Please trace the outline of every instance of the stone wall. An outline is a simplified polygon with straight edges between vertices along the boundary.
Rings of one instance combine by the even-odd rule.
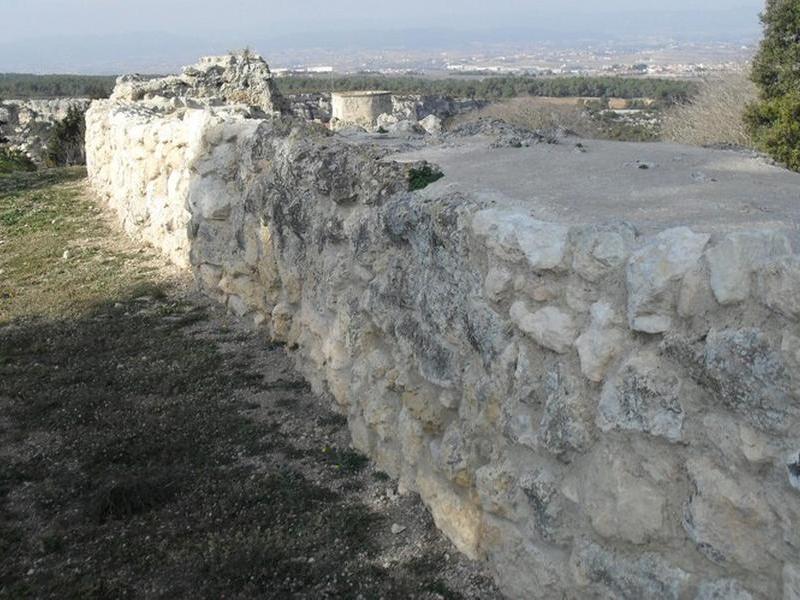
[[[344,141],[319,127],[286,117],[255,118],[236,108],[111,100],[95,102],[87,115],[89,172],[94,189],[117,212],[124,228],[193,270],[203,290],[289,348],[314,388],[347,415],[354,445],[426,502],[439,526],[465,554],[485,560],[509,598],[597,598],[799,599],[800,587],[800,259],[783,233],[767,230],[710,236],[681,226],[644,239],[625,223],[570,226],[539,221],[521,210],[456,194],[408,192],[409,165],[393,162],[388,151]]]

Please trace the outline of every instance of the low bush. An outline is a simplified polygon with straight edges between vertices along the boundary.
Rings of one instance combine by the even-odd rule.
[[[68,110],[67,115],[55,125],[47,144],[46,158],[46,164],[51,167],[62,166],[72,166],[85,164],[85,112],[72,105]]]
[[[0,173],[5,174],[15,172],[24,171],[28,172],[36,170],[36,166],[26,154],[21,151],[0,147]]]

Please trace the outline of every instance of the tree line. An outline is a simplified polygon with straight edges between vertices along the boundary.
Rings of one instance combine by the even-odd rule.
[[[696,83],[679,80],[609,77],[572,76],[568,77],[495,76],[480,78],[431,78],[402,76],[396,77],[377,75],[345,75],[336,77],[302,76],[276,79],[279,90],[285,94],[312,93],[374,89],[385,89],[398,94],[438,95],[493,100],[525,95],[561,97],[585,96],[590,97],[653,98],[665,104],[685,101],[696,92]],[[112,76],[0,74],[0,98],[90,97],[103,99],[111,94],[116,78]]]
[[[7,73],[0,73],[0,99],[16,99],[74,97],[105,98],[109,96],[113,90],[116,80],[116,76],[60,75],[42,75]]]
[[[556,97],[653,98],[664,104],[672,104],[685,101],[697,92],[697,86],[694,82],[683,80],[632,78],[604,76],[600,77],[582,76],[556,77],[500,76],[470,79],[455,78],[439,79],[416,77],[392,77],[377,75],[353,75],[336,77],[296,76],[277,79],[279,90],[284,94],[311,93],[373,89],[383,89],[399,94],[441,95],[454,97],[493,100],[527,95]]]

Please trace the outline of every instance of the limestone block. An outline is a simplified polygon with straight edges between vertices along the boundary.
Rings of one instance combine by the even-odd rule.
[[[287,340],[290,332],[294,316],[294,311],[290,305],[286,303],[278,303],[273,309],[271,314],[272,324],[272,335],[277,340]]]
[[[666,498],[664,491],[644,478],[633,472],[624,457],[612,453],[606,447],[593,453],[578,484],[578,490],[580,505],[589,518],[594,529],[601,535],[610,539],[621,540],[635,544],[644,544],[659,538],[664,535],[663,529],[665,517]]]
[[[605,592],[597,597],[612,598],[629,598],[679,600],[687,590],[690,580],[690,575],[681,569],[669,564],[659,555],[652,553],[644,553],[633,556],[627,556],[590,542],[586,542],[576,545],[571,561],[573,573],[580,584],[584,587],[592,587]]]
[[[568,353],[578,334],[577,326],[572,316],[555,307],[547,307],[533,313],[529,312],[524,302],[518,301],[511,306],[510,313],[512,320],[519,329],[531,337],[540,345],[559,354]]]
[[[617,319],[613,308],[609,303],[597,302],[591,308],[591,323],[589,328],[577,339],[576,344],[581,364],[582,373],[590,380],[596,382],[603,382],[610,364],[621,354],[624,344],[624,334],[621,329],[615,326]]]
[[[494,267],[490,269],[485,281],[484,288],[488,299],[497,303],[502,302],[507,296],[510,290],[512,278],[512,273],[507,269],[503,267]]]
[[[678,314],[685,318],[698,316],[709,313],[716,307],[716,303],[708,274],[702,264],[698,263],[687,272],[683,279],[680,289],[678,301]]]
[[[566,505],[568,501],[558,490],[558,480],[552,469],[545,467],[540,467],[521,474],[519,481],[519,486],[528,502],[531,513],[531,522],[535,533],[543,539],[552,542],[568,542],[570,537],[571,528],[563,518],[567,511]]]
[[[375,431],[381,441],[385,441],[395,437],[397,429],[397,421],[400,409],[400,404],[395,395],[384,391],[382,394],[373,388],[368,396],[364,405],[364,420],[371,430]]]
[[[597,425],[604,431],[620,430],[635,431],[663,437],[672,442],[680,441],[685,413],[680,401],[682,394],[681,378],[661,359],[653,353],[637,353],[627,360],[616,375],[606,383],[603,388],[598,409]]]
[[[488,515],[485,520],[482,544],[490,559],[497,567],[501,591],[507,600],[548,600],[561,596],[561,591],[568,580],[568,557],[562,552],[529,539],[523,535],[510,522]]]
[[[219,285],[223,275],[223,271],[221,267],[208,264],[201,264],[198,268],[198,279],[200,284],[207,293],[215,294],[219,292]]]
[[[630,327],[636,331],[654,334],[666,332],[671,329],[676,299],[676,288],[686,273],[698,262],[711,236],[704,234],[697,234],[685,227],[679,227],[662,232],[643,248],[635,252],[629,260],[627,269],[628,315]]]
[[[766,335],[758,329],[742,329],[736,330],[711,331],[706,340],[704,355],[705,376],[712,382],[718,399],[722,404],[735,411],[756,427],[769,430],[784,430],[791,425],[785,419],[790,414],[797,414],[792,408],[794,402],[790,399],[792,384],[781,355],[772,348]]]
[[[587,402],[576,378],[554,371],[547,374],[545,387],[547,398],[543,414],[536,437],[537,446],[546,450],[559,457],[571,452],[582,452],[586,450],[591,440]]]
[[[800,491],[800,449],[789,454],[786,461],[786,467],[788,472],[789,482],[794,489]]]
[[[800,600],[800,564],[791,564],[787,563],[784,567],[783,572],[783,600]]]
[[[410,120],[399,120],[399,121],[387,127],[389,133],[395,134],[416,135],[427,133],[426,131],[418,122]]]
[[[388,131],[391,126],[396,125],[399,121],[398,117],[392,114],[386,113],[382,113],[377,117],[376,122],[377,127]]]
[[[487,246],[500,258],[514,262],[525,260],[532,270],[537,271],[555,270],[561,268],[567,252],[569,228],[562,225],[535,220],[525,213],[493,209],[486,209],[474,213],[471,230],[478,236],[484,238]]]
[[[597,302],[599,293],[596,286],[579,278],[571,278],[565,288],[565,298],[566,306],[572,311],[577,314],[585,314],[589,312],[592,305]]]
[[[458,549],[472,559],[476,559],[478,555],[482,520],[482,514],[473,501],[460,494],[447,482],[431,474],[426,470],[417,475],[417,488],[421,497],[431,509],[432,516],[437,526],[448,536]]]
[[[516,469],[508,462],[496,464],[491,463],[479,468],[475,473],[476,490],[480,499],[483,511],[505,518],[512,518],[515,513],[519,489]]]
[[[717,301],[724,305],[743,301],[750,296],[752,275],[767,258],[791,254],[791,247],[788,239],[784,234],[772,231],[761,232],[737,232],[729,234],[718,244],[710,248],[706,254],[709,266],[711,286]]]
[[[630,253],[630,249],[633,243],[634,233],[633,229],[625,225],[621,225],[610,229],[602,229],[594,227],[582,228],[574,234],[572,269],[589,282],[598,282],[624,265]]]
[[[442,120],[435,115],[432,114],[419,121],[420,126],[429,134],[433,135],[437,135],[441,133],[443,128]]]
[[[413,417],[407,409],[401,409],[398,418],[398,435],[402,452],[406,462],[415,467],[423,457],[424,453],[425,439],[424,429],[421,423]]]
[[[431,442],[431,453],[435,466],[453,482],[464,487],[470,486],[474,481],[473,464],[464,435],[458,422],[454,420],[446,429],[441,440],[435,440]]]
[[[731,579],[703,582],[699,587],[694,600],[753,600],[753,596],[746,590],[742,586],[738,581]]]
[[[800,371],[800,336],[797,336],[788,331],[785,331],[782,338],[781,349],[784,359],[789,366],[796,372]]]
[[[759,297],[764,304],[773,310],[788,318],[796,320],[800,319],[800,257],[796,256],[782,258],[769,263],[759,270],[758,277],[758,291]]]
[[[746,569],[755,571],[768,569],[780,552],[781,536],[775,521],[775,516],[764,496],[763,487],[741,472],[737,472],[735,477],[717,465],[707,456],[688,459],[686,467],[695,489],[685,508],[683,522],[684,528],[701,553],[714,562],[723,565],[734,563]]]

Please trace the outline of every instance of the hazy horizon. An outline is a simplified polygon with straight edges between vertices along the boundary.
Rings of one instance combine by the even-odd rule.
[[[656,37],[690,41],[754,39],[760,32],[759,16],[764,0],[706,0],[699,9],[696,0],[675,0],[667,6],[644,6],[636,0],[607,0],[601,4],[572,0],[495,0],[489,7],[485,1],[462,0],[455,10],[452,3],[417,0],[407,0],[399,11],[395,5],[381,5],[358,0],[323,1],[317,0],[289,4],[248,0],[230,0],[223,5],[205,0],[139,0],[135,3],[112,0],[4,0],[4,21],[14,26],[5,28],[0,43],[0,72],[41,72],[112,73],[133,69],[170,69],[196,56],[249,46],[261,53],[303,51],[317,48],[334,49],[431,48],[451,49],[477,44],[596,41]]]

